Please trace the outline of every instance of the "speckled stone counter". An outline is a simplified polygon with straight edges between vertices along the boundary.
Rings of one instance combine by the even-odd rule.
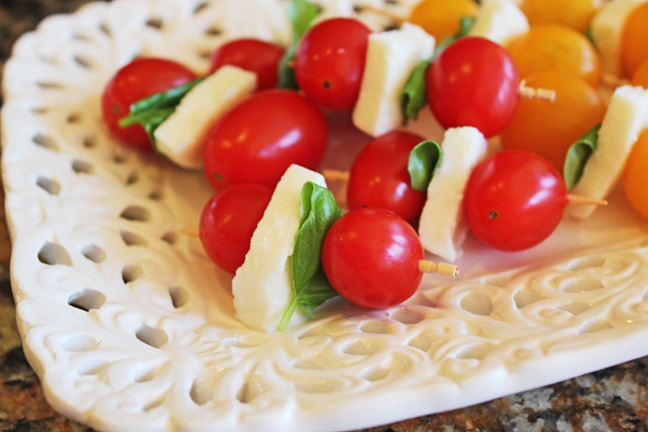
[[[476,406],[441,414],[409,420],[367,430],[374,432],[399,431],[550,431],[554,430],[567,431],[648,431],[648,357],[547,387],[503,398]],[[44,400],[38,379],[25,359],[15,321],[15,310],[8,275],[10,246],[3,212],[0,208],[0,431],[89,431],[87,427],[68,420],[51,409]],[[88,0],[0,0],[0,77],[4,61],[9,57],[12,45],[19,35],[34,28],[41,19],[48,14],[72,12]],[[4,201],[4,197],[0,192],[0,200]]]

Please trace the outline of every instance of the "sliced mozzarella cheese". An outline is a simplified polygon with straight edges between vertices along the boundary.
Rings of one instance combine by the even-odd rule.
[[[640,87],[634,87],[627,85],[615,89],[602,122],[596,149],[586,164],[581,178],[570,193],[575,195],[600,199],[606,197],[621,177],[628,155],[642,130],[648,127],[648,91]],[[589,217],[597,207],[593,205],[570,205],[568,211],[571,216],[582,219]]]
[[[460,254],[460,246],[468,232],[468,228],[464,216],[462,202],[466,186],[473,168],[485,157],[488,147],[487,141],[479,130],[473,127],[449,128],[445,133],[442,145],[442,158],[427,189],[427,199],[422,212],[419,225],[419,235],[424,248],[428,251],[449,261],[454,261]]]
[[[469,31],[469,35],[483,37],[488,39],[501,45],[505,45],[514,38],[528,32],[529,28],[528,20],[524,14],[513,0],[488,0],[483,2],[477,15],[474,23]]]
[[[622,35],[626,20],[635,9],[647,0],[613,0],[605,3],[592,19],[590,28],[592,37],[595,45],[600,55],[603,75],[615,78],[622,76],[623,73],[621,61],[621,55]]]
[[[435,39],[419,27],[410,23],[403,23],[402,29],[370,34],[367,56],[359,98],[354,109],[352,118],[355,126],[362,131],[373,136],[378,136],[401,126],[403,121],[401,110],[400,96],[411,73],[420,62],[431,57],[434,51]]]
[[[157,142],[157,150],[166,156],[172,161],[185,168],[201,168],[203,164],[204,145],[210,128],[216,123],[232,108],[255,90],[257,78],[255,74],[233,66],[224,66],[208,77],[191,90],[180,102],[175,112],[164,121],[156,130],[154,134]]]
[[[322,175],[297,165],[291,165],[278,183],[269,204],[252,237],[249,251],[242,266],[238,269],[232,283],[232,288],[237,318],[252,328],[268,332],[276,330],[278,323],[293,295],[291,271],[291,258],[300,221],[299,214],[299,200],[302,187],[306,182],[311,181],[326,188],[325,180]],[[304,320],[306,316],[297,309],[290,322],[291,326]]]

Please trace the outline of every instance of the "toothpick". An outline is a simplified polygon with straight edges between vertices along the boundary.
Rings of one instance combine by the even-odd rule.
[[[567,200],[569,204],[580,205],[588,205],[607,206],[608,203],[607,200],[581,196],[574,195],[568,194],[567,196]]]
[[[424,260],[420,260],[418,264],[419,270],[424,273],[434,273],[445,276],[456,277],[458,274],[458,268],[456,265],[445,263],[436,263],[432,261]]]
[[[346,171],[330,169],[324,169],[322,174],[327,182],[348,182],[350,177],[350,172]]]
[[[543,89],[541,88],[537,89],[526,86],[526,80],[521,80],[519,87],[519,92],[521,97],[529,98],[533,98],[553,102],[556,98],[556,91],[551,89]]]
[[[192,237],[199,237],[199,231],[197,230],[187,229],[181,228],[183,229],[179,229],[179,233]]]

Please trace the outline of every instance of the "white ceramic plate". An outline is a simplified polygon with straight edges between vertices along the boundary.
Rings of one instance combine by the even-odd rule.
[[[172,57],[203,73],[207,68],[206,54],[226,39],[246,35],[287,42],[288,28],[281,0],[122,0],[88,5],[73,15],[52,17],[17,43],[12,59],[6,64],[2,118],[3,170],[8,220],[13,241],[12,278],[19,327],[28,359],[40,377],[48,403],[67,416],[101,430],[243,430],[349,430],[452,409],[559,381],[648,354],[648,225],[635,216],[617,190],[609,205],[583,224],[565,220],[548,241],[526,253],[510,254],[494,252],[469,239],[461,265],[463,277],[451,282],[429,276],[408,303],[385,311],[366,311],[335,301],[315,320],[285,333],[266,334],[249,330],[234,318],[228,277],[214,268],[195,239],[176,234],[179,228],[196,227],[200,210],[211,192],[200,173],[185,173],[159,160],[146,159],[119,146],[109,137],[101,120],[99,101],[102,88],[117,68],[138,54]],[[348,121],[338,118],[332,120],[337,131],[326,164],[344,167],[367,138],[348,129]],[[353,2],[327,0],[324,13],[353,14]],[[375,29],[388,24],[387,20],[363,11],[359,15]],[[366,1],[402,12],[412,5]]]

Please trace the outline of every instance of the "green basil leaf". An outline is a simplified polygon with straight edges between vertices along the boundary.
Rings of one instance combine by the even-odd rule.
[[[288,4],[287,11],[291,23],[292,33],[292,39],[291,43],[287,48],[279,64],[279,70],[278,87],[289,89],[299,89],[296,81],[292,64],[300,40],[310,27],[315,19],[319,14],[320,10],[317,5],[307,0],[293,0]]]
[[[584,167],[597,146],[598,134],[601,125],[599,124],[586,133],[583,137],[571,145],[567,153],[563,169],[563,176],[568,190],[572,189],[580,179],[583,173]]]
[[[411,73],[401,94],[401,109],[403,116],[403,123],[405,127],[410,119],[416,120],[420,111],[424,108],[427,103],[427,94],[425,77],[429,67],[442,51],[453,42],[462,37],[467,35],[470,29],[474,25],[475,17],[465,16],[460,19],[460,27],[457,32],[441,41],[434,51],[432,57],[419,63]]]
[[[155,129],[173,113],[183,97],[197,85],[206,78],[202,77],[165,91],[157,93],[142,99],[136,102],[131,105],[129,115],[119,120],[119,126],[123,128],[139,123],[143,126],[150,138],[154,146],[156,142],[154,135]]]
[[[408,170],[412,188],[422,192],[426,192],[429,184],[433,176],[434,172],[440,161],[442,156],[442,150],[437,142],[429,140],[422,142],[413,148],[410,153],[408,163]]]
[[[403,122],[405,127],[410,119],[416,120],[420,111],[424,108],[427,103],[426,82],[425,78],[427,70],[430,65],[430,60],[426,60],[421,62],[417,65],[408,79],[404,88],[401,94],[401,110],[403,114]]]
[[[297,307],[310,316],[315,308],[327,299],[337,295],[321,270],[321,250],[325,235],[332,224],[342,215],[342,211],[329,190],[311,182],[306,182],[303,187],[300,196],[300,227],[297,234],[292,257],[291,267],[294,296],[283,315],[277,327],[279,331],[285,331],[292,316]]]

